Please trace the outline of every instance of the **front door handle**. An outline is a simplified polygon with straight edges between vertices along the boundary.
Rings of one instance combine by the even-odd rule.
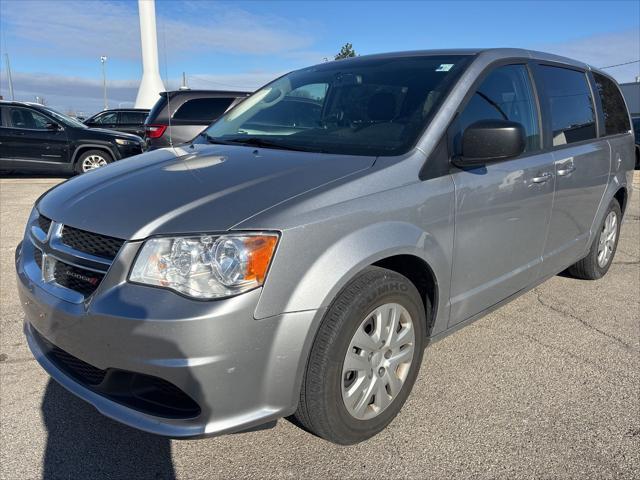
[[[570,158],[565,159],[555,162],[557,169],[557,176],[567,176],[571,174],[575,169],[574,161],[573,157],[568,157]]]
[[[541,176],[533,177],[531,180],[532,183],[539,184],[545,183],[553,177],[553,173],[545,172],[541,174],[539,175]]]

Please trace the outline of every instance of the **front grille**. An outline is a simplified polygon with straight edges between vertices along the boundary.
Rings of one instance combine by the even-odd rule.
[[[112,260],[114,259],[124,242],[123,240],[103,235],[93,233],[64,225],[62,232],[62,243],[77,250],[97,256]]]
[[[106,375],[106,370],[101,370],[75,357],[63,350],[53,345],[49,353],[50,358],[63,370],[68,374],[78,380],[89,385],[98,385],[103,381]]]
[[[104,274],[72,266],[62,262],[56,261],[54,269],[54,279],[56,283],[62,286],[78,292],[86,296],[91,295],[96,289],[104,277]]]
[[[35,223],[36,230],[41,229],[48,234],[45,239],[35,230],[30,237],[34,247],[33,260],[43,274],[40,280],[47,284],[53,284],[78,293],[85,298],[93,294],[98,287],[108,271],[110,262],[114,260],[125,240],[89,232],[65,225],[61,225],[40,214]],[[63,297],[76,303],[84,299],[70,293],[59,292]],[[90,258],[86,254],[91,255],[98,258]],[[63,243],[66,248],[61,249]]]
[[[59,369],[92,391],[133,409],[156,416],[168,418],[192,418],[198,416],[202,410],[194,400],[178,387],[163,379],[149,375],[130,371],[112,368],[102,370],[74,356],[53,344],[31,326],[31,331],[48,359]]]
[[[48,218],[44,216],[40,215],[38,218],[38,225],[42,231],[46,234],[48,233],[50,226],[52,222],[51,219]]]

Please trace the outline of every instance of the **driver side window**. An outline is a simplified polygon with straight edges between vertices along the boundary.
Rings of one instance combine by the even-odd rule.
[[[21,129],[46,130],[47,124],[52,122],[47,117],[31,109],[19,107],[9,107],[9,119],[11,127]]]
[[[495,69],[480,85],[459,117],[456,139],[455,143],[459,144],[462,134],[466,128],[477,121],[486,120],[506,120],[521,123],[524,128],[526,139],[525,152],[533,152],[541,148],[538,114],[528,71],[525,65],[508,65]]]

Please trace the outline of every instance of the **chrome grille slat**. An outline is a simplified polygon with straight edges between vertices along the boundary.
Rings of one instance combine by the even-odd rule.
[[[62,289],[81,295],[81,299],[86,299],[98,288],[121,247],[124,243],[124,240],[93,233],[60,224],[40,215],[33,223],[31,239],[34,247],[33,261],[40,271],[40,281],[54,289]]]

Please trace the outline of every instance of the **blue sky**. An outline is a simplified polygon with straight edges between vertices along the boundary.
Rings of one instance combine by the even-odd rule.
[[[320,62],[333,56],[344,42],[351,42],[359,54],[403,50],[437,48],[511,46],[543,50],[577,58],[599,67],[640,59],[640,5],[639,1],[496,1],[492,2],[362,1],[258,1],[157,0],[156,5],[161,74],[167,86],[175,88],[183,71],[187,73],[190,87],[252,89],[289,70]],[[44,96],[49,104],[62,110],[76,109],[90,113],[102,107],[100,55],[108,55],[108,82],[110,106],[132,105],[141,71],[139,45],[139,27],[136,1],[1,0],[0,5],[0,51],[10,55],[15,91],[20,100],[33,100],[35,95]],[[640,63],[607,70],[620,81],[630,81],[640,74]],[[0,76],[0,95],[9,95],[3,61]]]

